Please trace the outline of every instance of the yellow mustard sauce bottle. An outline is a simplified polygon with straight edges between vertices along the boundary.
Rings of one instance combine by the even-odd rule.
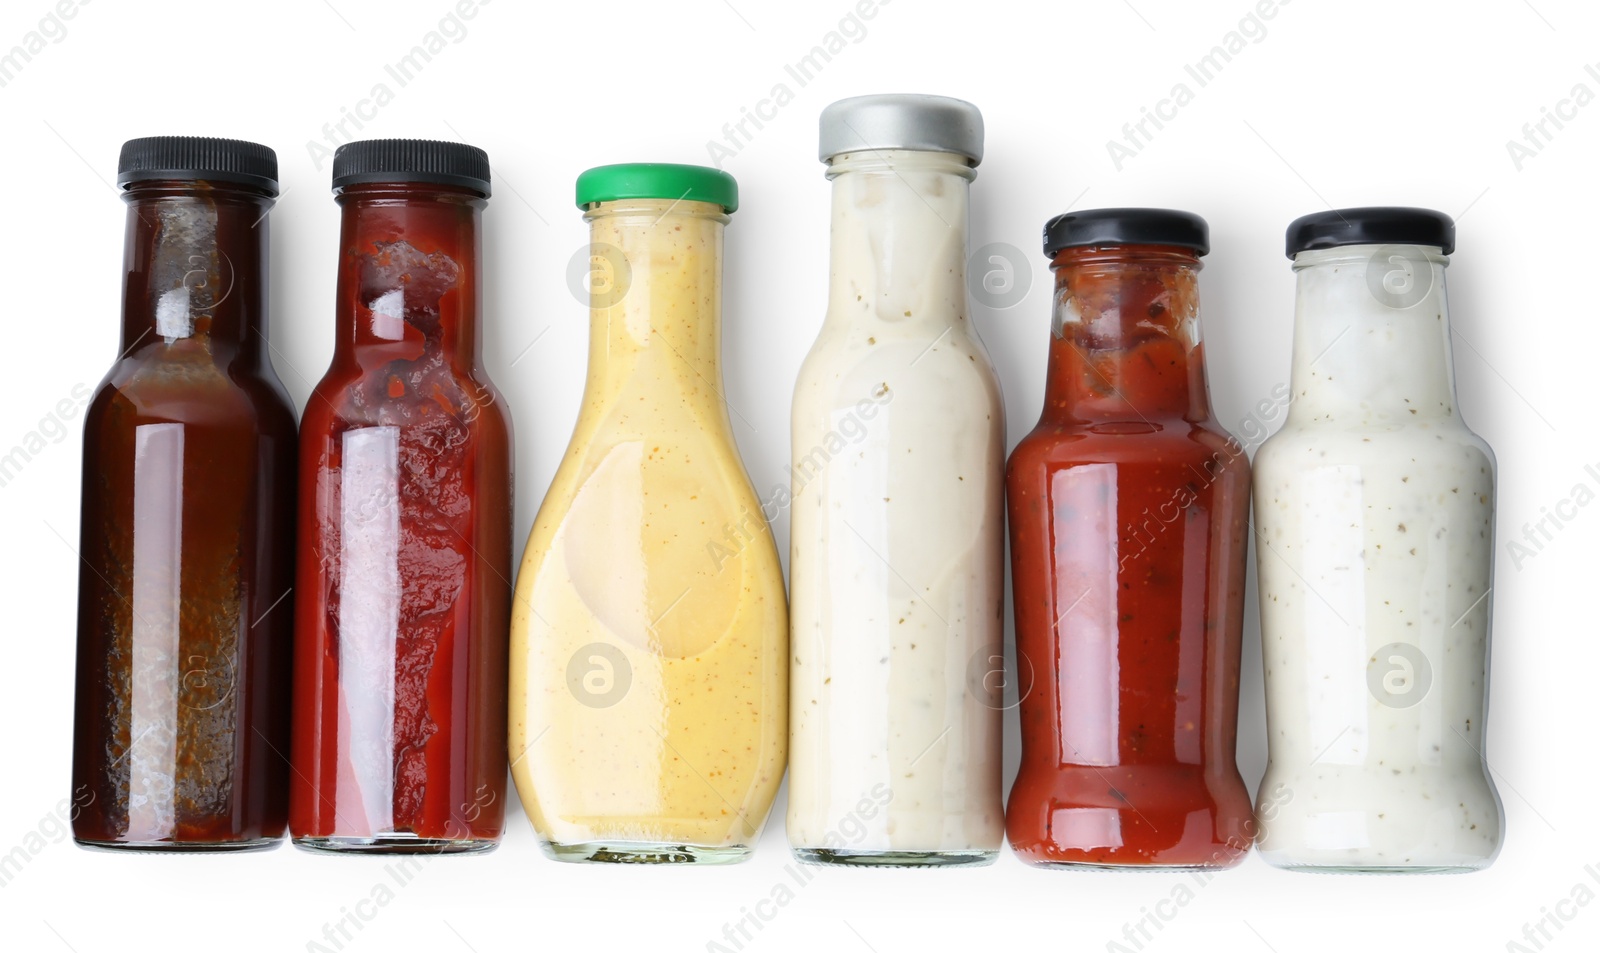
[[[591,228],[591,260],[598,273],[590,292],[590,354],[584,399],[573,438],[535,521],[518,577],[511,631],[509,746],[515,785],[548,854],[559,860],[658,863],[727,863],[744,859],[757,841],[785,769],[787,749],[787,606],[779,557],[735,443],[720,372],[722,231],[737,203],[736,183],[726,172],[692,166],[632,164],[591,169],[578,179],[578,201]]]

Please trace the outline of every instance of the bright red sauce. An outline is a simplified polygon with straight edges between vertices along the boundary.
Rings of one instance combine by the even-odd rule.
[[[332,366],[307,403],[301,429],[301,496],[291,834],[296,838],[375,838],[403,843],[406,835],[458,845],[429,844],[429,849],[471,849],[498,841],[504,810],[507,650],[511,586],[511,433],[499,395],[478,365],[477,221],[484,199],[454,186],[351,185],[339,198],[345,213],[338,297],[338,344]]]
[[[1198,335],[1197,257],[1182,248],[1131,246],[1063,249],[1055,259],[1057,328],[1050,344],[1046,403],[1040,422],[1009,457],[1007,483],[1019,666],[1035,680],[1021,704],[1023,763],[1009,798],[1007,825],[1011,846],[1027,862],[1136,866],[1229,866],[1240,861],[1251,843],[1251,802],[1234,762],[1249,493],[1249,464],[1242,447],[1212,420]]]

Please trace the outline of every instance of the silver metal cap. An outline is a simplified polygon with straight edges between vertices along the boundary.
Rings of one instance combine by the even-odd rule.
[[[819,158],[825,162],[842,153],[882,149],[946,152],[964,156],[975,166],[981,161],[983,148],[983,121],[979,109],[971,103],[954,98],[920,94],[881,94],[853,97],[831,103],[820,115]]]

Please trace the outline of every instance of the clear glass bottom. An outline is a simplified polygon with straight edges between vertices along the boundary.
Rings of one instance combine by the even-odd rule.
[[[1413,874],[1418,875],[1458,874],[1471,873],[1483,868],[1479,866],[1463,865],[1402,866],[1394,865],[1387,866],[1373,865],[1341,865],[1337,866],[1302,864],[1273,864],[1280,869],[1303,873],[1340,874],[1399,875]]]
[[[995,862],[999,850],[955,850],[933,851],[804,848],[793,847],[792,852],[801,863],[829,866],[911,868],[958,867],[986,866]]]
[[[1042,861],[1024,860],[1030,866],[1041,869],[1072,871],[1121,872],[1154,872],[1158,873],[1191,872],[1210,872],[1230,869],[1234,864],[1117,864],[1069,861]]]
[[[449,854],[489,852],[498,846],[498,841],[483,839],[428,838],[402,833],[391,832],[365,837],[341,836],[312,836],[296,837],[292,840],[296,847],[314,852],[349,854],[361,853],[376,854],[420,854],[424,853]]]
[[[115,852],[171,853],[237,853],[275,849],[282,841],[282,836],[229,841],[106,841],[75,838],[75,842],[81,847],[92,850]]]
[[[714,847],[638,842],[608,841],[595,841],[571,844],[542,842],[546,855],[557,861],[630,864],[687,864],[718,865],[739,863],[747,859],[752,851],[748,846],[726,846]]]
[[[1298,846],[1294,848],[1271,847],[1259,848],[1258,853],[1270,866],[1289,871],[1318,874],[1429,875],[1470,873],[1490,866],[1495,854],[1485,856],[1459,850],[1443,850],[1433,847],[1402,850],[1383,848],[1312,849]]]

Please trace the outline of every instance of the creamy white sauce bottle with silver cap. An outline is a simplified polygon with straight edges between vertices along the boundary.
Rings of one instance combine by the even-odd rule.
[[[1359,207],[1304,216],[1289,226],[1287,251],[1298,274],[1291,405],[1284,427],[1263,444],[1255,460],[1254,500],[1270,759],[1257,799],[1258,846],[1265,860],[1284,868],[1332,872],[1462,872],[1491,864],[1502,842],[1503,810],[1485,765],[1485,740],[1496,468],[1491,450],[1463,421],[1456,401],[1444,280],[1455,227],[1445,214],[1420,209]]]
[[[825,322],[798,376],[792,409],[791,654],[791,750],[787,831],[797,858],[812,863],[879,866],[954,866],[992,863],[1002,838],[1000,705],[991,693],[1002,650],[1004,416],[998,380],[971,318],[967,286],[968,187],[982,154],[983,119],[969,102],[927,95],[876,95],[838,101],[822,111],[820,154],[832,184],[830,292]]]

